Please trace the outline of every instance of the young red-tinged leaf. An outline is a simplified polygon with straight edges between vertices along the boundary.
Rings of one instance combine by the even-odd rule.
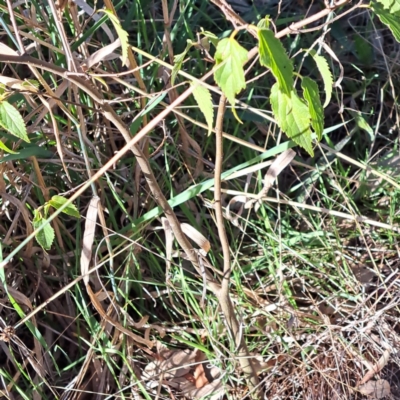
[[[66,203],[68,202],[68,199],[58,195],[54,195],[49,202],[50,205],[57,210],[58,209]],[[80,218],[80,214],[75,205],[71,204],[69,204],[61,211],[64,213],[68,215],[72,216],[76,218]]]
[[[270,101],[273,112],[279,126],[286,135],[303,148],[312,156],[314,155],[312,145],[312,133],[310,129],[311,116],[307,106],[294,91],[291,92],[290,97],[279,88],[279,84],[275,83],[271,89]]]
[[[258,29],[260,59],[260,63],[270,69],[275,78],[284,92],[289,95],[293,88],[293,66],[280,40],[276,38],[273,32],[267,29]]]
[[[55,234],[53,229],[49,223],[36,233],[35,237],[39,245],[45,250],[50,250],[51,247],[54,240]],[[32,222],[33,226],[35,230],[39,229],[45,221],[41,215],[40,211],[34,210],[34,218]]]
[[[129,45],[128,40],[128,33],[123,29],[119,20],[113,13],[111,10],[105,9],[103,9],[99,11],[107,14],[113,24],[121,43],[122,53],[122,61],[123,65],[126,65],[127,57],[128,59],[128,49]]]
[[[234,38],[225,38],[218,43],[217,49],[215,55],[216,65],[214,68],[214,76],[217,83],[233,107],[235,103],[235,96],[246,87],[244,71],[243,65],[247,60],[248,51],[241,46]],[[234,115],[239,120],[234,108],[233,109]]]
[[[321,75],[323,80],[326,97],[323,107],[324,109],[329,103],[331,98],[333,85],[333,79],[331,71],[326,58],[322,56],[317,54],[315,50],[310,50],[310,54],[313,58]]]
[[[314,81],[307,77],[303,77],[302,81],[303,95],[308,105],[308,109],[311,116],[311,124],[317,136],[318,140],[321,140],[324,126],[324,115],[323,108],[321,103],[319,94],[318,85]]]
[[[195,87],[193,91],[193,95],[198,105],[206,120],[208,128],[208,135],[210,135],[212,130],[214,115],[214,110],[210,91],[206,88],[198,84],[194,83],[193,84]]]
[[[16,108],[15,108],[10,104],[6,101],[0,102],[0,126],[13,135],[29,143],[30,141],[27,134],[25,123],[22,117]]]

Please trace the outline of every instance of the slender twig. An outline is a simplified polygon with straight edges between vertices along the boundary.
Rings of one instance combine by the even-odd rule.
[[[18,44],[20,54],[24,54],[25,53],[25,49],[22,41],[21,38],[18,27],[16,23],[15,17],[11,0],[7,0],[7,4],[10,20],[12,24],[14,31],[15,36]]]
[[[215,191],[214,195],[215,205],[215,211],[219,237],[222,249],[223,263],[223,277],[221,289],[216,293],[223,313],[224,313],[228,326],[234,339],[238,357],[241,367],[250,390],[253,393],[253,397],[261,397],[261,393],[258,392],[259,382],[257,374],[252,364],[244,337],[241,331],[239,322],[235,314],[233,304],[229,295],[229,286],[231,271],[230,248],[226,231],[222,207],[221,184],[223,153],[223,123],[225,111],[226,98],[223,94],[220,98],[215,128],[216,138],[216,150],[215,171],[214,175],[215,183]]]

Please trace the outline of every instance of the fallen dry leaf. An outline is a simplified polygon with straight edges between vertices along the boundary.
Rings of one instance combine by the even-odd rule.
[[[168,359],[161,360],[157,360],[149,364],[145,367],[143,377],[147,380],[154,380],[158,381],[160,377],[160,374],[163,374],[163,380],[173,380],[174,378],[181,377],[187,374],[191,370],[192,366],[195,361],[196,353],[195,351],[187,350],[180,350],[172,353]]]
[[[195,382],[195,387],[197,388],[201,388],[210,382],[207,379],[203,365],[203,361],[207,359],[205,354],[204,353],[199,351],[197,355],[195,360],[197,364],[196,366],[193,374]]]
[[[223,397],[230,388],[229,386],[223,384],[221,379],[218,379],[208,384],[199,389],[195,387],[192,383],[188,382],[184,384],[180,388],[185,397],[192,399],[202,399],[208,395],[207,399],[212,400],[217,400]]]
[[[387,350],[384,350],[383,354],[379,360],[372,368],[372,369],[367,372],[360,382],[360,386],[366,383],[376,374],[383,369],[386,364],[388,363],[390,356],[390,351],[386,349]]]
[[[365,384],[364,384],[359,387],[359,391],[364,395],[369,397],[372,399],[380,399],[384,397],[389,396],[391,395],[391,391],[389,382],[387,380],[381,379],[380,380],[374,381],[370,381]]]

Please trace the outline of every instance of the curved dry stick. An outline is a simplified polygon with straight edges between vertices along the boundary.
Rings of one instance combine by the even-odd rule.
[[[229,285],[231,273],[231,261],[230,248],[225,228],[224,218],[222,208],[221,182],[223,151],[223,121],[225,113],[226,98],[223,94],[220,98],[215,128],[216,138],[216,150],[215,171],[214,175],[215,183],[215,192],[214,196],[215,202],[215,211],[219,237],[221,244],[223,255],[223,277],[221,289],[216,294],[230,330],[234,339],[237,350],[237,355],[248,385],[253,397],[260,398],[261,394],[258,377],[251,360],[243,334],[241,331],[239,322],[235,314],[234,308],[229,293]]]

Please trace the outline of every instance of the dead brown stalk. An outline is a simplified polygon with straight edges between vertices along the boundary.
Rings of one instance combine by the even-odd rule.
[[[223,94],[220,98],[215,128],[216,138],[216,154],[214,178],[215,178],[215,192],[214,196],[215,202],[215,209],[218,231],[222,249],[223,263],[223,276],[221,289],[215,293],[219,301],[220,306],[223,312],[232,335],[237,349],[237,355],[246,380],[250,390],[253,394],[253,397],[261,397],[258,377],[250,358],[246,343],[237,318],[235,314],[234,307],[229,294],[229,285],[231,273],[231,264],[230,247],[225,228],[225,224],[221,200],[222,200],[221,191],[221,180],[223,156],[223,123],[225,112],[226,98]]]

